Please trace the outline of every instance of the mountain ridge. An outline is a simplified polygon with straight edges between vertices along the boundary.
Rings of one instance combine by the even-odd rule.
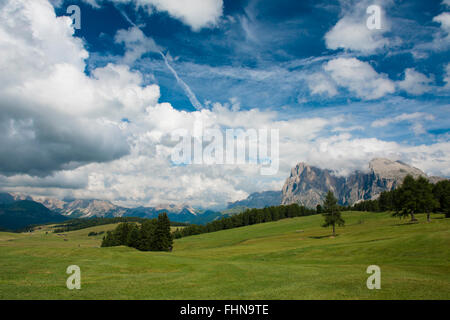
[[[332,191],[338,199],[338,202],[342,205],[351,205],[359,201],[364,200],[376,199],[383,191],[389,191],[394,189],[401,184],[403,180],[407,175],[411,175],[416,178],[419,176],[424,176],[434,183],[444,179],[440,177],[428,176],[422,171],[403,162],[399,161],[395,161],[383,158],[374,158],[369,162],[368,171],[366,172],[358,170],[345,177],[336,175],[332,170],[315,167],[303,162],[298,163],[295,167],[291,169],[291,174],[286,180],[282,189],[283,195],[282,204],[285,205],[295,203],[309,207],[314,207],[318,204],[322,203],[325,196],[328,191]]]
[[[211,210],[203,210],[197,209],[185,204],[180,205],[174,204],[160,205],[153,207],[146,207],[142,206],[133,208],[127,208],[116,205],[107,200],[91,199],[69,199],[63,200],[47,197],[33,197],[26,195],[10,193],[0,193],[0,203],[9,204],[25,199],[31,201],[41,204],[51,211],[55,213],[71,219],[78,218],[107,217],[129,217],[156,218],[161,212],[166,212],[172,221],[181,222],[196,223],[201,224],[209,222],[222,216],[222,213]]]
[[[19,200],[12,202],[3,201],[0,205],[0,227],[9,230],[15,230],[24,228],[30,225],[47,223],[50,222],[61,222],[68,219],[67,218],[50,210],[40,203],[29,200]]]

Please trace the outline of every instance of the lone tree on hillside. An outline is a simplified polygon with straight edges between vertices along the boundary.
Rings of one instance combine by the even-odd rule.
[[[335,227],[336,225],[340,226],[344,226],[345,222],[342,218],[341,215],[338,204],[337,205],[337,200],[334,195],[333,192],[329,191],[326,196],[326,198],[323,205],[323,210],[322,214],[325,220],[323,227],[327,227],[332,226],[333,230],[333,236],[337,235],[336,234],[335,231]]]

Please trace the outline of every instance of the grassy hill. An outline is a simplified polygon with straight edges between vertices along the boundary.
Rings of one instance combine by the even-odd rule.
[[[106,225],[69,232],[59,235],[47,231],[48,226],[29,234],[0,233],[0,299],[7,299],[369,299],[450,299],[450,219],[443,219],[443,215],[435,215],[431,223],[426,223],[423,215],[419,216],[420,224],[409,224],[385,213],[347,212],[343,214],[347,227],[338,228],[338,237],[329,238],[331,230],[320,227],[322,216],[301,217],[184,238],[174,241],[174,252],[142,252],[126,247],[100,248],[101,236],[87,237],[90,231],[98,232],[113,229],[115,225]],[[65,287],[67,266],[73,264],[80,266],[82,274],[82,290],[69,290]],[[368,290],[366,286],[366,267],[375,264],[381,267],[381,290]]]

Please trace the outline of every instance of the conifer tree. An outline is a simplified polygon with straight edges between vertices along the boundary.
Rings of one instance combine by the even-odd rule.
[[[317,204],[316,209],[317,214],[321,214],[323,210],[321,205],[319,204]]]
[[[139,246],[140,235],[139,228],[135,225],[134,224],[131,228],[131,229],[128,234],[127,241],[127,246],[135,248],[138,248]]]
[[[326,196],[326,198],[323,205],[323,212],[322,214],[325,220],[323,227],[327,227],[332,226],[333,230],[333,236],[335,236],[336,235],[335,230],[336,225],[341,226],[345,225],[345,221],[342,219],[339,207],[337,203],[337,200],[334,195],[333,192],[329,191]]]
[[[152,237],[152,241],[151,250],[156,251],[171,251],[173,246],[173,238],[170,229],[170,221],[166,213],[159,214],[155,229]]]
[[[141,226],[139,233],[138,249],[142,251],[150,251],[152,250],[152,246],[153,234],[156,228],[156,222],[153,218],[152,220],[145,221]]]

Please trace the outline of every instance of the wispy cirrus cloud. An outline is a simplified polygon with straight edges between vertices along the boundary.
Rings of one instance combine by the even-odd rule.
[[[372,122],[371,126],[376,128],[383,127],[405,121],[411,123],[411,127],[413,131],[416,135],[423,134],[427,131],[423,128],[423,122],[436,120],[434,116],[430,114],[419,112],[415,112],[413,113],[406,113],[393,117],[378,119]]]

